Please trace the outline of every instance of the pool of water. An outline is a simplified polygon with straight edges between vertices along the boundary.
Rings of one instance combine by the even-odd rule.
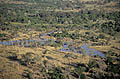
[[[91,56],[99,56],[103,58],[106,57],[104,56],[106,55],[101,52],[95,49],[91,49],[87,47],[90,45],[85,44],[80,47],[76,48],[74,47],[73,46],[71,50],[66,42],[65,44],[64,42],[62,50],[61,48],[60,50],[64,52],[73,52],[78,53],[82,53],[84,52],[80,50],[83,49],[85,54],[87,54]]]
[[[105,56],[106,55],[101,52],[95,49],[92,49],[88,48],[88,45],[82,45],[81,48],[85,50],[85,53],[89,54],[87,55],[95,56],[99,56],[104,58]]]

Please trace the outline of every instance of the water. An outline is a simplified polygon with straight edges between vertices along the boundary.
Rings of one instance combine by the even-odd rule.
[[[3,45],[19,45],[26,46],[30,46],[29,42],[30,43],[36,43],[34,42],[38,43],[45,44],[47,40],[45,37],[48,33],[43,34],[39,34],[39,36],[43,36],[43,38],[35,40],[31,39],[22,40],[8,41],[0,41],[0,44]],[[54,32],[55,31],[53,31],[48,34],[50,34]]]
[[[97,56],[97,55],[104,58],[105,56],[106,55],[100,52],[95,49],[92,49],[88,48],[88,45],[85,45],[85,44],[80,47],[77,48],[73,47],[69,48],[67,43],[64,43],[63,46],[62,50],[61,48],[60,51],[69,52],[82,53],[80,50],[81,48],[85,50],[85,53],[91,56]],[[23,40],[9,41],[2,41],[4,42],[0,41],[1,46],[2,45],[19,45],[26,46],[30,46],[29,42],[30,43],[35,43],[36,41],[36,45],[38,43],[45,44],[49,44],[49,42],[43,39],[42,40],[40,39],[38,40]],[[52,40],[52,42],[53,42],[53,41]]]
[[[54,31],[51,32],[43,34],[39,34],[40,36],[44,36],[43,37],[42,39],[32,40],[33,39],[22,40],[8,41],[0,41],[0,44],[3,45],[14,45],[25,46],[27,46],[25,47],[30,46],[31,43],[35,43],[36,45],[41,43],[41,44],[45,45],[46,44],[47,45],[51,43],[52,43],[56,42],[54,40],[50,42],[49,43],[45,37],[48,33],[49,34],[54,33]],[[97,49],[91,49],[87,47],[90,46],[85,44],[80,47],[76,48],[72,46],[73,47],[67,47],[70,46],[66,43],[64,43],[63,46],[62,50],[61,48],[60,51],[69,52],[82,53],[81,50],[81,49],[85,50],[85,53],[91,56],[97,56],[97,55],[104,58],[105,57],[105,53],[104,55],[103,53],[96,50]]]
[[[95,56],[99,56],[104,58],[105,57],[105,53],[104,55],[103,53],[98,51],[99,50],[93,49],[88,48],[88,45],[82,45],[81,48],[85,50],[85,53],[89,54],[87,55]]]
[[[63,51],[72,52],[72,50],[70,50],[70,47],[69,49],[67,43],[64,43],[63,48],[59,50]]]
[[[69,52],[82,53],[81,49],[82,49],[86,52],[85,53],[91,56],[99,56],[103,58],[105,57],[105,53],[104,55],[103,53],[98,51],[99,50],[93,49],[88,48],[88,46],[90,46],[85,44],[80,47],[76,48],[72,47],[72,50],[69,48],[67,43],[64,43],[63,46],[62,50],[61,48],[60,50],[64,52]]]

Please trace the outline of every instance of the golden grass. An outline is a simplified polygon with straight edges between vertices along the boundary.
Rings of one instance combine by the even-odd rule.
[[[106,53],[109,49],[110,51],[111,46],[89,46],[89,48],[91,48],[101,51],[106,51]]]
[[[43,48],[28,48],[13,46],[2,46],[1,44],[0,49],[2,51],[8,52],[9,51],[14,52],[18,54],[26,54],[28,52],[32,52],[41,56],[44,55],[44,56],[49,56],[55,59],[56,60],[49,60],[52,64],[53,63],[57,66],[64,66],[66,65],[62,63],[68,63],[66,64],[73,63],[88,63],[89,59],[90,59],[89,56],[83,56],[82,54],[74,53],[70,52],[71,55],[72,53],[73,56],[77,56],[77,58],[74,58],[76,59],[70,57],[66,58],[64,56],[68,53],[70,53],[68,52],[64,52],[56,51],[56,49],[54,47],[46,46]],[[47,50],[49,52],[45,54],[45,55],[41,52],[44,50]],[[44,57],[40,59],[42,60],[40,61],[47,60],[48,60],[48,59]]]
[[[6,31],[0,31],[1,34],[8,34],[8,35],[10,34]]]
[[[1,57],[0,55],[0,70],[2,70],[2,72],[0,72],[0,78],[3,79],[17,79],[15,78],[20,79],[22,79],[22,76],[21,76],[23,72],[24,69],[27,69],[25,67],[20,65],[19,63],[14,61],[15,62],[8,60],[10,59],[8,59],[4,57]],[[1,51],[0,53],[1,55]]]
[[[28,23],[24,23],[16,22],[10,22],[11,24],[16,25],[28,25]]]
[[[117,5],[117,2],[109,2],[111,3],[107,3],[103,6],[113,6],[113,7]]]
[[[102,52],[109,52],[107,51],[111,50],[116,53],[119,54],[120,54],[120,50],[118,50],[112,47],[116,47],[120,48],[120,43],[111,43],[111,45],[103,46],[89,46],[89,48],[92,48]]]
[[[81,2],[88,2],[95,1],[99,1],[97,0],[78,0]]]
[[[76,9],[70,10],[72,9],[63,10],[57,9],[54,11],[59,12],[78,12],[82,10],[80,9]]]

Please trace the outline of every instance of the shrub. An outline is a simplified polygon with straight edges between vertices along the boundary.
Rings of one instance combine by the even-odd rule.
[[[107,55],[114,56],[118,55],[115,53],[111,50],[110,49],[107,53]]]
[[[47,64],[48,60],[44,60],[43,62],[45,66]]]
[[[108,56],[105,62],[106,62],[107,65],[112,64],[113,58],[109,56]]]
[[[74,71],[74,76],[75,74],[77,78],[81,79],[85,79],[86,78],[85,74],[82,73],[86,71],[86,68],[81,66],[78,66]]]
[[[86,75],[85,74],[81,74],[80,77],[80,79],[86,79]]]
[[[42,51],[43,54],[46,54],[47,52],[47,50]]]
[[[32,78],[32,74],[29,70],[25,70],[23,74],[21,75],[24,77],[30,79],[34,79]]]
[[[97,62],[98,61],[92,60],[94,61],[89,61],[88,65],[89,67],[90,68],[97,67],[98,69],[99,66]]]
[[[0,37],[5,37],[6,34],[3,33],[2,35],[0,32]]]
[[[52,60],[55,59],[50,56],[46,56],[47,60],[48,59]]]
[[[62,71],[61,67],[59,67],[55,68],[55,69],[48,72],[48,73],[50,77],[49,79],[66,79]]]

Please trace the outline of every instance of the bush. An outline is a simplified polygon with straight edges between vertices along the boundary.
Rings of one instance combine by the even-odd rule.
[[[48,60],[44,60],[43,62],[45,66],[47,64]]]
[[[86,75],[85,74],[81,74],[80,77],[80,79],[86,79]]]
[[[107,55],[114,56],[118,55],[117,54],[110,50],[107,52]]]
[[[75,72],[80,75],[82,72],[85,72],[86,68],[84,67],[79,66],[79,67],[75,69]]]
[[[82,73],[86,71],[86,68],[81,66],[79,66],[75,68],[77,69],[74,70],[74,76],[80,79],[85,79],[86,77],[86,75]]]
[[[30,79],[34,79],[32,78],[32,74],[29,70],[25,70],[23,74],[21,75],[24,77]]]
[[[113,60],[113,58],[109,56],[108,56],[105,62],[106,62],[107,65],[112,64]]]
[[[48,73],[50,77],[49,79],[66,79],[62,71],[61,67],[59,67],[55,68],[55,69],[48,72]]]
[[[24,56],[24,54],[20,55],[14,54],[10,56],[8,56],[8,58],[14,61],[17,61],[22,65],[26,66],[32,64],[36,64],[37,61],[40,60],[40,56],[37,55],[31,52],[27,52]]]
[[[105,74],[101,72],[93,72],[95,73],[91,73],[91,77],[95,79],[104,79],[105,78]]]
[[[98,61],[92,60],[94,61],[89,61],[88,66],[90,67],[88,68],[93,68],[97,67],[98,69],[99,66],[97,62]]]
[[[0,32],[0,37],[5,37],[7,35],[3,33],[2,35]]]
[[[48,59],[52,60],[55,59],[50,56],[46,56],[47,60]]]

